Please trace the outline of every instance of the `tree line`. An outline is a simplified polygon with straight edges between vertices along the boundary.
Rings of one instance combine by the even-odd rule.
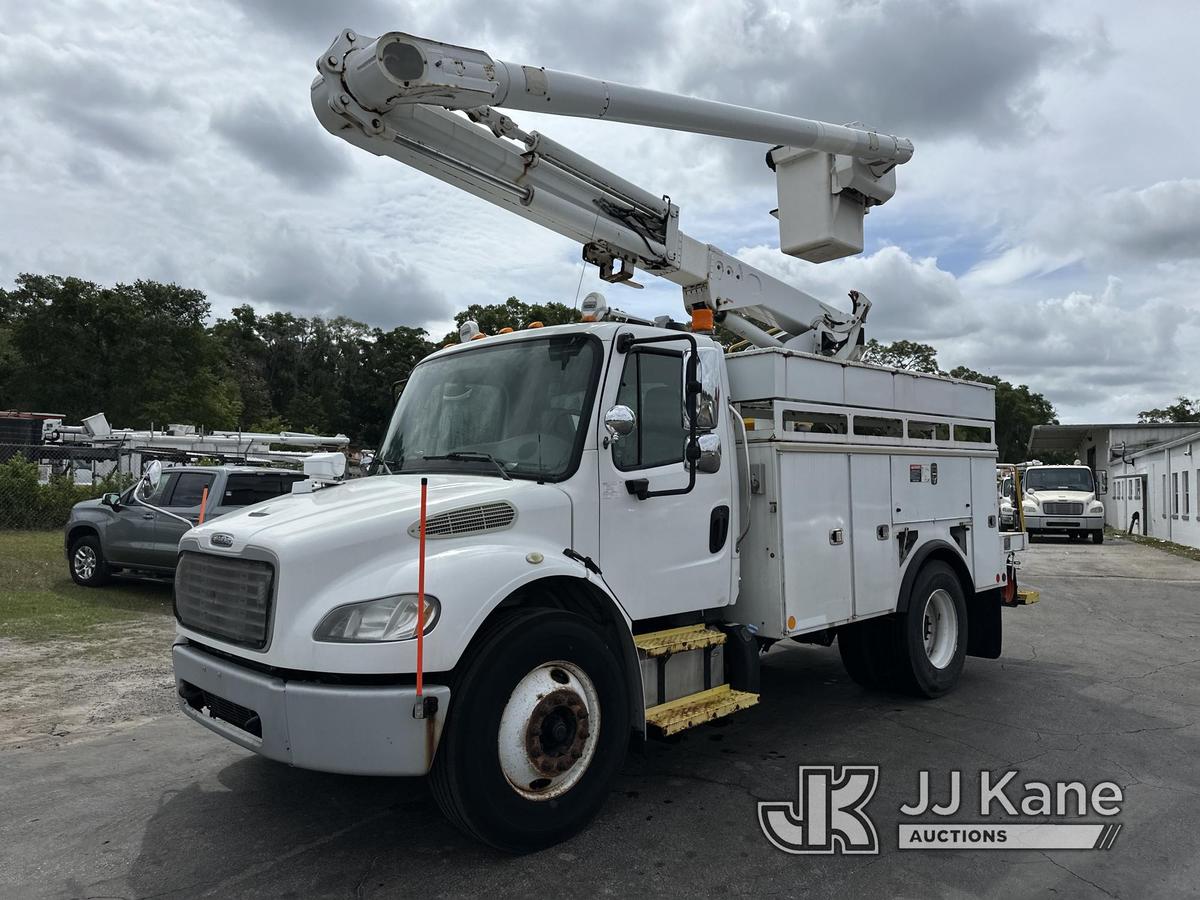
[[[13,289],[0,289],[0,408],[61,413],[71,424],[102,410],[116,427],[162,427],[169,423],[193,424],[207,428],[274,432],[285,430],[347,434],[356,445],[377,446],[390,419],[392,384],[407,378],[414,364],[458,334],[433,341],[424,329],[401,326],[386,330],[344,317],[306,317],[287,312],[258,313],[251,305],[236,306],[228,317],[212,320],[210,303],[201,291],[148,280],[108,287],[71,276],[22,274]],[[488,334],[539,319],[549,326],[578,318],[572,307],[560,303],[528,304],[512,298],[501,304],[471,306],[457,315],[457,324],[474,317]]]
[[[0,289],[0,408],[60,412],[72,423],[101,410],[118,427],[159,427],[176,422],[217,429],[346,433],[355,445],[377,446],[386,428],[392,407],[392,385],[405,379],[419,361],[445,343],[458,340],[454,332],[434,341],[423,329],[401,326],[386,330],[345,317],[302,317],[289,312],[258,313],[251,305],[238,306],[226,317],[212,320],[210,303],[201,291],[148,280],[108,287],[71,276],[22,274],[11,289]],[[963,367],[941,370],[933,346],[909,341],[882,344],[873,339],[866,344],[865,361],[989,383],[996,387],[997,441],[1003,461],[1022,461],[1032,425],[1058,422],[1055,408],[1041,392]],[[484,333],[494,334],[505,327],[522,328],[536,320],[550,326],[578,320],[578,311],[563,303],[527,304],[512,296],[502,303],[472,305],[456,314],[457,324],[473,318]],[[1196,407],[1182,399],[1176,406],[1143,412],[1141,417],[1193,415]]]

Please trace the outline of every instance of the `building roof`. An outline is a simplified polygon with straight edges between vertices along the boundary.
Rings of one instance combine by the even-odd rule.
[[[1142,456],[1147,454],[1160,452],[1174,448],[1183,444],[1200,441],[1200,430],[1188,433],[1180,437],[1166,442],[1158,443],[1127,455],[1130,459]]]
[[[1200,421],[1190,423],[1108,423],[1086,424],[1054,424],[1034,426],[1028,443],[1028,451],[1031,455],[1038,451],[1075,450],[1088,432],[1133,429],[1150,429],[1177,430],[1183,428],[1200,429]]]

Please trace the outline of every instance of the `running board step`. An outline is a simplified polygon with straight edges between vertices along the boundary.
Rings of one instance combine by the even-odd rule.
[[[758,704],[759,695],[731,689],[727,683],[719,686],[648,708],[645,715],[647,724],[656,734],[666,737]]]
[[[698,624],[633,636],[640,655],[646,658],[655,658],[722,644],[725,642],[725,633],[709,628],[702,624]]]

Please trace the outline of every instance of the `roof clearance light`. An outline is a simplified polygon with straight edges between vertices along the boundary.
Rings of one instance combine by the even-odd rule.
[[[691,310],[692,321],[691,326],[693,332],[698,332],[711,333],[714,329],[714,314],[712,309],[707,307],[696,307]]]
[[[498,330],[497,334],[508,334],[513,333],[514,329],[506,326]]]
[[[472,336],[470,340],[474,341],[486,338],[487,334],[479,333]]]
[[[462,323],[458,331],[461,344],[465,343],[474,339],[481,334],[478,324],[473,320],[468,319]]]
[[[591,322],[598,322],[604,320],[608,312],[608,307],[604,296],[598,292],[591,292],[582,300],[581,311],[581,321],[586,323]]]
[[[527,328],[533,329],[534,328],[540,328],[544,327],[544,323],[540,321],[533,321],[527,324]]]

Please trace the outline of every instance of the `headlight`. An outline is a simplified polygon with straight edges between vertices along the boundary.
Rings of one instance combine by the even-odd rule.
[[[1102,503],[1096,503],[1092,504],[1091,510],[1091,514],[1097,515],[1101,515],[1104,511],[1104,507]]]
[[[382,642],[407,640],[416,636],[418,594],[401,594],[372,600],[339,606],[326,615],[314,631],[314,640],[325,642]],[[440,615],[440,602],[434,597],[426,595],[424,599],[424,633],[428,634],[436,624]]]
[[[1038,508],[1036,501],[1028,500],[1024,500],[1022,506],[1023,504],[1023,510],[1027,512],[1032,512],[1036,513]]]

